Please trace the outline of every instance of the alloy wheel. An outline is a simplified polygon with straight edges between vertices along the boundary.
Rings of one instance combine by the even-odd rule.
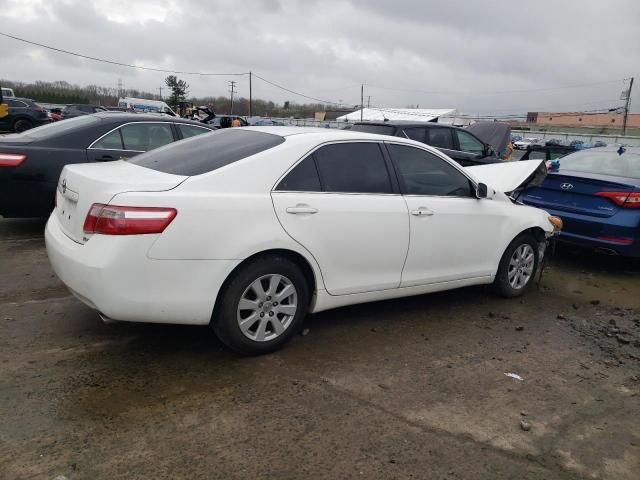
[[[267,274],[253,281],[244,291],[237,306],[237,321],[241,331],[248,338],[254,341],[261,342],[271,341],[283,334],[292,323],[298,308],[298,296],[295,286],[287,277],[277,274]]]
[[[523,244],[516,248],[511,257],[508,270],[508,281],[512,288],[519,290],[527,286],[534,272],[535,260],[535,255],[532,247],[528,244]]]

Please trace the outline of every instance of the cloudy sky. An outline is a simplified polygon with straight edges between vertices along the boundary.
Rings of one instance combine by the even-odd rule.
[[[534,1],[504,0],[254,0],[0,0],[1,32],[59,48],[115,61],[171,70],[228,73],[252,71],[270,81],[309,96],[352,105],[358,104],[362,82],[373,106],[402,107],[419,104],[423,108],[455,108],[471,114],[505,114],[539,110],[558,111],[584,111],[621,106],[620,95],[626,77],[637,77],[632,111],[640,111],[640,2],[636,0],[538,0]],[[83,85],[96,84],[115,87],[121,78],[125,87],[157,92],[166,74],[122,67],[76,58],[0,36],[0,77],[18,81],[63,80]],[[248,77],[182,75],[190,85],[191,95],[227,95],[227,81],[236,79],[240,96],[248,96]],[[277,101],[308,101],[254,78],[254,97]]]

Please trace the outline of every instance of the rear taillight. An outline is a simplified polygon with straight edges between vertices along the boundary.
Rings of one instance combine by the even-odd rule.
[[[27,155],[23,154],[0,153],[0,167],[16,167],[23,163],[27,159]]]
[[[613,202],[617,205],[623,208],[640,208],[640,192],[597,192],[596,196],[607,198]]]
[[[177,210],[172,208],[142,207],[135,207],[97,204],[92,205],[85,220],[83,229],[85,233],[91,234],[95,233],[109,235],[129,235],[162,233],[177,215]]]

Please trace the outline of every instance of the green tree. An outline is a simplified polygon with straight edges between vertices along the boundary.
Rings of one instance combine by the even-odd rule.
[[[188,92],[189,86],[184,80],[180,80],[174,75],[170,75],[165,78],[165,83],[171,90],[171,94],[169,100],[169,105],[173,108],[181,101],[185,101],[186,96]]]

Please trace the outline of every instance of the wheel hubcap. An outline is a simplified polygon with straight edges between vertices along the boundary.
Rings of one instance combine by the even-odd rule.
[[[508,281],[512,288],[519,290],[526,287],[534,273],[535,257],[532,247],[528,244],[522,244],[514,252],[509,262],[508,277]]]
[[[264,342],[272,340],[283,334],[293,321],[297,310],[297,292],[294,285],[287,277],[276,274],[269,274],[261,277],[252,282],[245,290],[240,299],[237,310],[237,320],[241,331],[249,339],[260,342]]]

